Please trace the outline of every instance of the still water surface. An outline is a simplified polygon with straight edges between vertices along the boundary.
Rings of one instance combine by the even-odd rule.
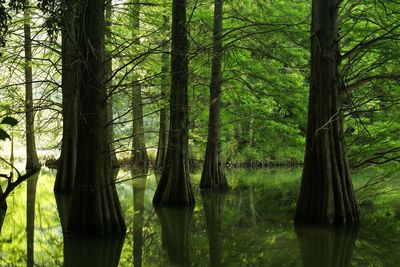
[[[397,194],[373,196],[383,187],[374,188],[375,184],[358,191],[358,195],[363,223],[357,228],[331,228],[295,227],[292,222],[301,169],[251,170],[231,170],[227,172],[232,189],[229,193],[221,195],[203,194],[196,189],[196,206],[191,209],[154,209],[151,202],[158,179],[150,173],[146,179],[128,170],[119,170],[118,179],[123,181],[117,185],[128,228],[125,238],[88,238],[63,236],[62,229],[68,209],[65,199],[55,198],[52,191],[55,173],[45,168],[36,180],[32,179],[23,185],[9,197],[7,214],[0,234],[0,266],[68,266],[72,267],[139,266],[316,266],[400,266],[400,198]],[[372,177],[381,175],[380,171],[365,171],[354,176],[355,187],[359,188],[366,184]],[[193,174],[193,187],[197,189],[199,174]],[[397,183],[386,182],[384,186],[390,191]]]

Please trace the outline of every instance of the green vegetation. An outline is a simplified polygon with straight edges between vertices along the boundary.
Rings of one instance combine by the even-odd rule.
[[[350,266],[399,266],[397,248],[400,243],[400,180],[398,175],[400,156],[400,4],[395,0],[309,0],[151,0],[0,0],[0,266],[26,265],[103,266],[205,265],[216,266]],[[91,261],[100,249],[103,255]],[[86,256],[81,261],[76,255],[80,252]]]

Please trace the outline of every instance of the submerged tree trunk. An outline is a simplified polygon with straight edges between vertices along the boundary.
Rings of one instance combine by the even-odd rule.
[[[338,37],[338,0],[314,0],[312,13],[311,80],[308,111],[308,119],[305,155],[301,188],[296,210],[295,221],[305,223],[346,223],[350,224],[359,222],[358,211],[350,176],[349,167],[345,151],[343,131],[343,116],[340,106],[340,92],[343,85],[339,72],[340,56]]]
[[[189,169],[188,158],[188,82],[188,48],[186,22],[186,0],[174,0],[172,12],[172,33],[171,76],[170,116],[170,127],[166,159],[162,173],[153,200],[153,205],[194,205],[194,199],[188,169]]]
[[[78,11],[72,6],[68,6],[63,17],[61,27],[62,49],[62,104],[63,126],[63,133],[61,153],[58,163],[58,168],[54,188],[54,193],[63,193],[72,192],[75,179],[77,152],[78,102],[78,93],[80,69],[78,54]]]
[[[29,8],[26,8],[24,12],[24,40],[25,62],[25,102],[26,124],[26,170],[32,170],[37,169],[40,165],[37,154],[36,149],[35,137],[34,122],[34,116],[33,93],[33,84],[32,61],[32,48],[31,27],[30,25],[31,21],[31,17]],[[29,5],[29,2],[26,4]]]
[[[223,51],[222,50],[222,22],[223,0],[215,0],[214,11],[214,29],[213,50],[212,69],[210,89],[209,119],[207,143],[204,162],[200,184],[200,189],[224,191],[228,189],[228,185],[220,156],[220,133],[221,121],[220,117],[221,109],[221,100],[222,74],[221,67]]]
[[[165,161],[167,149],[168,140],[169,120],[169,112],[164,103],[169,102],[166,100],[168,93],[168,88],[169,80],[168,82],[169,64],[169,60],[168,62],[169,57],[167,49],[168,49],[168,44],[164,44],[163,51],[161,58],[162,69],[161,70],[161,100],[163,104],[160,113],[160,121],[159,134],[158,147],[155,165],[155,170],[162,170]],[[168,17],[164,15],[164,31],[169,31],[169,24]]]
[[[132,99],[133,121],[132,148],[132,153],[133,165],[139,168],[146,168],[148,165],[148,161],[149,161],[146,149],[144,131],[143,114],[142,88],[137,70],[133,75],[132,82]],[[138,32],[140,28],[140,2],[137,0],[133,0],[131,10],[132,18],[133,38],[137,41],[133,42],[138,46],[140,45],[140,41]]]
[[[113,168],[119,168],[119,163],[116,154],[114,146],[114,137],[113,116],[113,112],[112,95],[109,95],[107,99],[107,134],[109,142],[112,165]],[[106,49],[105,70],[106,74],[105,75],[106,82],[107,80],[106,86],[108,94],[112,94],[112,84],[113,86],[112,79],[112,56],[110,53],[109,49]],[[106,43],[111,41],[111,33],[112,19],[111,21],[112,13],[112,1],[106,1],[106,10],[105,14],[106,16],[105,20],[106,26]]]
[[[82,15],[82,37],[79,45],[82,65],[79,96],[80,119],[78,125],[78,136],[76,176],[67,231],[71,233],[97,234],[106,234],[118,232],[125,232],[126,228],[121,208],[113,179],[113,175],[109,150],[109,144],[106,131],[106,90],[104,82],[105,67],[104,62],[104,0],[86,0]]]

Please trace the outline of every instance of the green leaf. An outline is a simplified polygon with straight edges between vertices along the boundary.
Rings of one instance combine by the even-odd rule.
[[[16,118],[10,117],[5,117],[1,122],[1,124],[6,124],[12,126],[14,126],[18,124],[18,120],[14,119]]]
[[[0,129],[0,140],[6,140],[7,138],[10,139],[11,139],[11,138],[7,132],[2,129]]]

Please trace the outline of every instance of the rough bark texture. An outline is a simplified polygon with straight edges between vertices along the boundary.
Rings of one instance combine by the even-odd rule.
[[[188,152],[188,54],[188,48],[186,22],[186,0],[174,0],[172,11],[172,37],[171,70],[171,85],[170,108],[170,127],[166,159],[160,180],[157,187],[153,200],[153,205],[194,205],[194,198],[189,175]]]
[[[109,144],[106,131],[106,90],[104,82],[104,27],[104,0],[85,0],[81,25],[83,34],[79,46],[82,57],[82,67],[78,101],[81,116],[78,125],[78,136],[76,176],[67,231],[71,233],[97,234],[106,234],[118,232],[125,232],[126,228],[121,208],[113,179],[113,175],[109,150]]]
[[[35,266],[34,261],[34,240],[35,218],[35,205],[36,193],[36,189],[39,173],[38,171],[34,176],[28,178],[27,183],[27,206],[26,213],[27,219],[26,223],[27,241],[27,267],[31,267]]]
[[[139,170],[135,169],[131,169],[133,189],[134,210],[133,231],[133,259],[134,267],[142,267],[143,242],[143,236],[144,214],[144,205],[145,195],[146,179],[147,169]]]
[[[225,195],[217,192],[206,192],[202,191],[201,196],[202,196],[203,204],[206,220],[208,234],[210,262],[210,267],[217,267],[222,265],[222,251],[221,228],[223,214],[223,210]]]
[[[160,112],[160,121],[159,134],[158,147],[156,159],[155,164],[155,170],[162,170],[165,161],[167,149],[168,140],[169,120],[169,111],[166,107],[166,105],[162,105]],[[167,102],[168,88],[169,81],[168,77],[169,69],[169,61],[168,44],[165,44],[161,58],[162,69],[161,70],[161,102]],[[169,24],[168,17],[164,15],[164,28],[163,26],[164,31],[169,31]]]
[[[349,167],[345,151],[343,131],[343,117],[340,107],[340,90],[343,85],[339,72],[340,56],[338,40],[338,0],[313,0],[311,37],[312,41],[311,52],[311,82],[308,111],[308,119],[305,155],[301,188],[296,210],[295,221],[306,223],[345,223],[350,224],[359,222],[358,211],[350,176]]]
[[[111,159],[113,168],[119,168],[119,163],[115,152],[114,143],[113,113],[112,96],[113,95],[109,95],[107,99],[107,133],[110,146]],[[107,82],[106,85],[108,94],[111,94],[113,82],[112,84],[112,56],[109,51],[109,49],[106,49],[105,67],[106,71],[105,78]],[[106,25],[106,43],[111,41],[112,11],[112,1],[106,1],[106,15],[105,19]]]
[[[80,69],[80,65],[78,59],[78,34],[79,30],[77,18],[78,14],[75,7],[72,5],[67,8],[63,18],[61,27],[62,47],[62,104],[63,126],[63,133],[61,153],[58,163],[58,169],[54,189],[54,193],[63,193],[72,192],[75,179],[77,152],[78,102],[78,93]]]
[[[357,235],[357,227],[346,227],[342,226],[338,227],[319,227],[301,226],[297,225],[296,228],[297,240],[298,238],[303,264],[305,266],[316,266],[333,267],[348,267],[352,266],[351,261]]]
[[[139,168],[146,168],[149,162],[145,142],[143,116],[142,87],[142,86],[139,80],[140,74],[136,71],[134,71],[132,79],[132,104],[133,118],[132,149],[132,161],[133,165]],[[133,32],[132,36],[135,41],[135,45],[138,47],[140,43],[138,32],[140,28],[140,2],[137,0],[132,0],[131,4],[131,20]]]
[[[162,234],[162,246],[167,249],[168,258],[171,266],[190,266],[189,252],[190,242],[190,226],[192,218],[193,212],[193,207],[174,208],[168,207],[156,207],[156,213],[160,221]]]
[[[24,12],[24,40],[25,62],[25,102],[26,124],[26,170],[33,170],[39,168],[40,164],[38,158],[36,150],[35,136],[34,125],[34,116],[33,93],[33,84],[32,61],[32,47],[31,28],[30,24],[31,20],[30,11],[28,7]]]
[[[222,49],[222,22],[223,0],[216,0],[214,7],[214,27],[213,50],[212,68],[210,88],[209,118],[207,144],[206,148],[205,157],[200,184],[200,189],[211,190],[224,191],[228,189],[228,185],[220,156],[220,135],[221,121],[220,117],[221,109],[221,98],[222,76],[221,65],[223,52]]]

